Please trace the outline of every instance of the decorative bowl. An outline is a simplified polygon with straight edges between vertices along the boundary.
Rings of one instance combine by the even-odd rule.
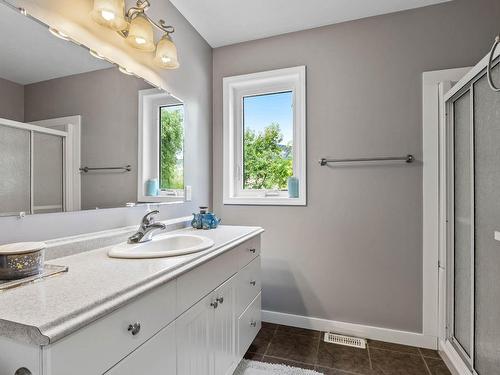
[[[0,246],[0,280],[14,280],[36,275],[43,271],[45,250],[46,244],[42,242],[26,242],[22,243],[17,243]]]

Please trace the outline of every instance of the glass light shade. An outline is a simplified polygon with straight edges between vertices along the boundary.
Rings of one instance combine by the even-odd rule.
[[[125,0],[94,0],[93,10],[91,13],[92,18],[98,23],[102,25],[117,31],[121,31],[126,30],[128,25],[125,16]]]
[[[128,35],[126,40],[128,44],[135,48],[145,51],[154,51],[155,47],[153,29],[151,25],[147,19],[141,14],[139,14],[131,21],[129,30]]]
[[[154,63],[158,66],[165,69],[177,69],[180,65],[178,60],[177,49],[170,36],[166,33],[158,43],[154,60]]]

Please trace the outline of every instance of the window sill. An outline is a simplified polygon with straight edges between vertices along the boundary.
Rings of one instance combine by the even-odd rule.
[[[306,202],[305,198],[273,197],[228,197],[223,199],[223,205],[250,205],[275,206],[306,206]]]
[[[140,197],[139,198],[139,202],[142,203],[181,203],[185,201],[184,196],[142,196]]]

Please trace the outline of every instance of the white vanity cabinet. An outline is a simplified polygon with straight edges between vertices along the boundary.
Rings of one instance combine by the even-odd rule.
[[[257,235],[193,268],[174,279],[144,294],[122,307],[50,345],[40,347],[17,344],[9,339],[0,339],[0,375],[14,375],[18,368],[26,367],[34,375],[134,375],[148,373],[162,375],[231,375],[260,329],[260,295],[261,291],[260,268],[260,234]]]
[[[222,375],[231,374],[236,365],[235,344],[236,339],[235,332],[234,297],[237,275],[232,277],[222,285],[192,307],[176,320],[177,334],[177,375],[197,375],[201,374],[212,375]]]

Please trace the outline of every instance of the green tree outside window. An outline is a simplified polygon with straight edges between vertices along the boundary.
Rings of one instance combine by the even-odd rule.
[[[184,189],[183,166],[183,145],[184,139],[183,116],[183,105],[160,107],[160,188],[169,190],[172,189]]]

